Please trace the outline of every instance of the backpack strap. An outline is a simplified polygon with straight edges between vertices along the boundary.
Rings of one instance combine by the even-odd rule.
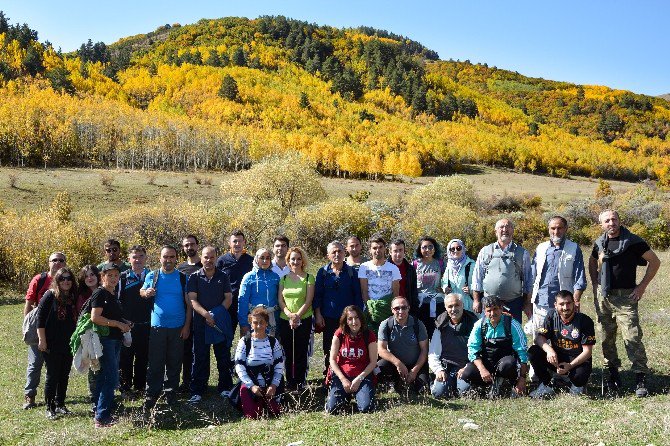
[[[419,322],[420,322],[416,317],[412,316],[410,316],[414,321],[414,326],[413,324],[415,337],[417,341],[417,344],[419,341]]]
[[[512,321],[512,317],[506,315],[502,315],[504,323],[505,335],[506,337],[511,338],[512,335],[511,330]]]
[[[160,269],[157,269],[151,272],[153,272],[152,284],[152,288],[156,288],[159,278]]]
[[[45,283],[48,275],[47,272],[42,272],[37,282],[36,294],[37,293],[41,290]]]
[[[390,339],[391,329],[392,331],[391,323],[391,319],[393,318],[388,318],[385,323],[384,330],[384,334],[387,341],[388,343]]]
[[[465,285],[469,287],[468,281],[470,276],[470,272],[472,264],[473,263],[468,262],[465,266]]]
[[[251,336],[250,332],[247,332],[244,337],[245,349],[245,355],[249,356],[248,355],[251,349]]]

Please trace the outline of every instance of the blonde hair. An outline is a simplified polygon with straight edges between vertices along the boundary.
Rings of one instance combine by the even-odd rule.
[[[308,265],[308,263],[307,258],[305,253],[300,247],[294,246],[295,247],[290,247],[287,252],[285,259],[288,264],[290,257],[291,253],[296,252],[300,254],[302,262],[302,267],[303,271],[305,271]]]

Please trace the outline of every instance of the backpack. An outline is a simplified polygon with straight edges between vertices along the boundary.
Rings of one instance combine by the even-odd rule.
[[[511,338],[512,336],[511,327],[513,318],[508,313],[503,313],[501,317],[503,322],[504,330],[506,338]],[[489,324],[484,322],[484,319],[480,326],[480,333],[482,344],[486,343],[486,333]]]
[[[500,296],[516,295],[516,280],[509,280],[514,273],[518,279],[518,286],[519,292],[523,292],[523,283],[524,279],[523,270],[523,264],[524,250],[520,245],[513,243],[513,252],[502,253],[496,256],[495,248],[495,244],[490,245],[490,251],[483,260],[483,266],[485,271],[483,280],[484,290],[488,294],[494,294]],[[495,292],[489,291],[487,284],[493,282],[491,285],[495,288]],[[492,272],[491,265],[497,265],[500,271]],[[489,275],[490,270],[493,274]]]
[[[179,275],[181,285],[182,289],[182,297],[184,297],[186,293],[186,288],[187,278],[185,274],[180,271],[175,269]],[[153,273],[152,283],[151,287],[155,289],[159,281],[160,269],[152,271]],[[186,301],[184,299],[184,305],[187,312],[188,308]]]
[[[233,388],[232,388],[228,397],[230,402],[232,406],[242,412],[242,405],[240,392],[241,392],[242,381],[238,381]],[[245,351],[247,355],[251,349],[251,333],[248,332],[244,337]],[[269,341],[272,353],[273,352],[277,341],[275,337],[271,336],[268,336]],[[283,383],[283,376],[282,378],[282,383],[280,383],[280,387]],[[278,394],[279,392],[279,386],[278,388]]]
[[[28,345],[35,345],[35,346],[39,344],[39,338],[37,333],[38,327],[38,307],[36,307],[28,313],[23,320],[22,329],[23,341]],[[56,302],[54,297],[52,304],[52,307],[47,316],[47,324],[52,312],[55,310]]]
[[[393,318],[387,318],[384,329],[384,334],[387,342],[390,342],[390,336],[392,328],[391,323]],[[413,319],[414,323],[413,325],[415,337],[418,344],[419,340],[419,320],[415,317],[410,315],[409,317]]]
[[[48,275],[47,272],[42,272],[38,280],[37,285],[36,291],[38,294],[40,290],[41,290],[45,283]]]

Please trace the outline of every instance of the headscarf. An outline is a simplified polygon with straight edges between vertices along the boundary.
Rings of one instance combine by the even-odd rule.
[[[467,257],[466,254],[466,249],[465,245],[463,241],[459,239],[453,239],[448,242],[447,247],[447,254],[448,258],[447,263],[447,268],[449,268],[453,271],[454,275],[457,275],[461,267],[464,263]],[[458,251],[455,252],[449,251],[449,249],[453,243],[456,243],[462,248],[460,252]]]
[[[261,269],[258,263],[258,260],[261,255],[265,252],[272,253],[266,248],[261,248],[256,251],[253,261],[253,271],[257,271]]]

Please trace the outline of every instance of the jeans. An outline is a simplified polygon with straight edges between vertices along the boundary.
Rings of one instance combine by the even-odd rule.
[[[341,409],[344,404],[349,402],[352,395],[355,397],[359,412],[364,413],[370,412],[374,409],[375,389],[370,376],[367,376],[360,385],[358,390],[353,395],[346,392],[338,376],[333,372],[326,405],[326,411],[331,414],[336,412]]]
[[[229,342],[222,342],[215,344],[205,344],[205,326],[199,324],[194,327],[192,335],[193,345],[193,354],[192,371],[190,385],[190,392],[194,395],[202,395],[206,389],[210,374],[210,347],[213,349],[216,360],[218,375],[218,379],[217,392],[221,393],[222,391],[231,390],[233,386],[230,370],[231,366],[230,361],[230,350],[231,346]]]
[[[25,396],[35,397],[37,393],[37,389],[40,383],[41,373],[44,362],[42,353],[38,350],[37,345],[28,345],[28,363],[26,371],[26,382],[24,392]]]
[[[470,386],[471,385],[456,376],[459,369],[457,365],[449,363],[445,371],[446,375],[446,381],[440,381],[434,380],[431,386],[431,393],[434,398],[446,398],[458,396],[469,390]]]
[[[93,402],[97,401],[97,405],[95,417],[96,421],[105,422],[111,418],[111,410],[114,399],[114,392],[118,385],[119,379],[119,360],[122,341],[118,339],[110,339],[109,337],[99,336],[103,351],[103,355],[100,359],[100,370],[97,375],[97,379],[95,392],[93,396]]]
[[[179,385],[179,380],[182,364],[184,342],[180,335],[182,327],[173,328],[155,327],[151,327],[149,343],[149,356],[147,378],[147,387],[146,391],[148,399],[155,399],[159,397],[162,390],[168,393],[176,391]]]

